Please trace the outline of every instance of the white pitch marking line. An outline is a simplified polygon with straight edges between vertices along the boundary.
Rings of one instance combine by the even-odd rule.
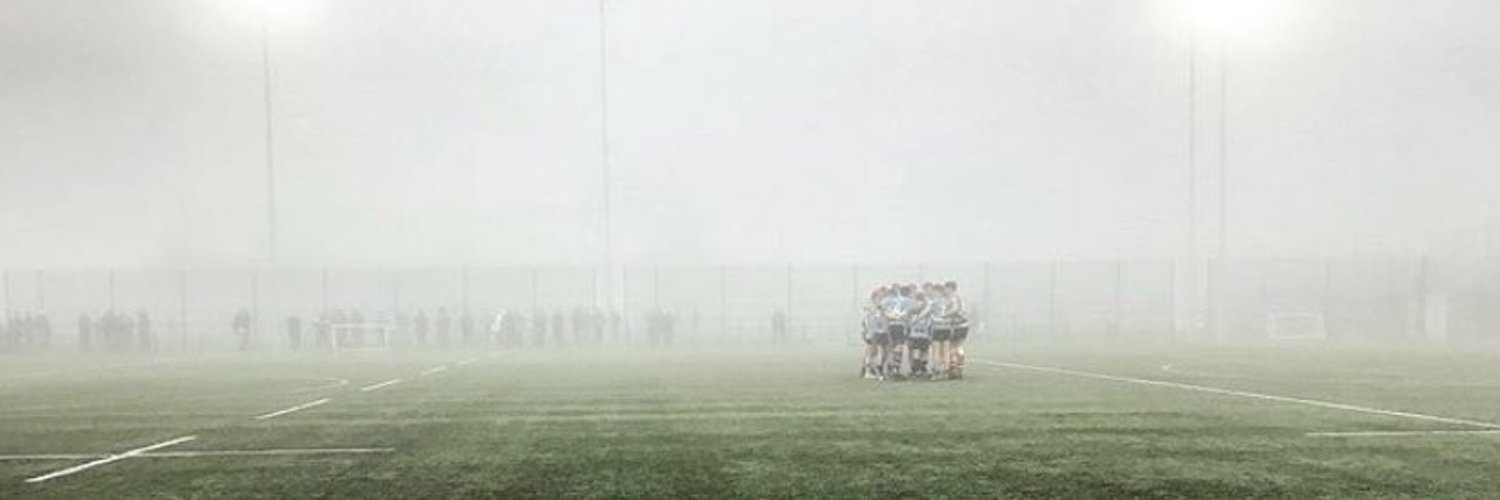
[[[94,459],[109,456],[105,454],[20,454],[18,455],[0,455],[0,461],[34,461],[57,460],[73,460]]]
[[[1365,407],[1341,403],[1274,395],[1188,384],[1110,375],[1069,369],[981,360],[974,362],[1000,367],[1036,371],[1102,380],[1147,385],[1223,395],[1290,403],[1346,411],[1468,426],[1500,430],[1500,424],[1471,420]]]
[[[253,450],[205,450],[157,452],[140,454],[138,458],[186,458],[224,456],[273,456],[296,455],[349,454],[371,454],[390,453],[394,452],[395,448],[315,448],[311,449],[275,449]]]
[[[404,380],[398,378],[363,387],[359,390],[362,392],[369,392],[400,383]]]
[[[1203,375],[1178,369],[1177,367],[1172,364],[1165,364],[1160,367],[1160,370],[1167,373],[1176,375],[1194,377],[1201,377]]]
[[[448,370],[448,366],[439,366],[427,370],[420,373],[420,376],[427,376],[439,373]]]
[[[60,477],[70,475],[91,468],[140,455],[144,453],[194,440],[197,436],[185,436],[178,438],[112,455],[75,466],[39,476],[34,477],[24,480],[28,483],[37,483]]]
[[[481,358],[475,357],[477,358],[471,358],[456,362],[456,366],[464,366],[470,364],[479,360]]]
[[[256,420],[262,420],[276,417],[298,411],[318,406],[329,402],[332,398],[322,398],[324,399],[317,400],[259,416],[255,417]]]
[[[1426,431],[1361,431],[1339,432],[1312,432],[1304,435],[1308,437],[1403,437],[1457,435],[1500,435],[1500,430],[1430,430]]]
[[[346,379],[342,379],[327,377],[320,377],[319,380],[331,381],[329,383],[316,386],[303,387],[288,392],[288,394],[293,394],[332,388],[348,385],[350,381]]]
[[[135,455],[136,458],[183,458],[225,456],[268,456],[291,455],[348,454],[373,454],[394,452],[395,448],[312,448],[310,449],[274,449],[252,450],[210,450],[145,452]],[[110,456],[105,454],[22,454],[20,455],[0,455],[0,461],[34,461],[95,459]]]

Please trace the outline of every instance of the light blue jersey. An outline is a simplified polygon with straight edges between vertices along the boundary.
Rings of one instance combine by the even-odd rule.
[[[913,304],[912,299],[898,295],[892,295],[882,300],[881,304],[883,309],[892,315],[903,318],[908,315]]]
[[[928,298],[929,303],[928,314],[934,318],[942,318],[947,314],[948,300],[943,295],[936,295]]]

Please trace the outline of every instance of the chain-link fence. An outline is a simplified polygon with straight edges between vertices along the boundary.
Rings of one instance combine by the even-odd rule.
[[[1315,318],[1306,337],[1338,339],[1500,339],[1500,265],[1494,260],[1416,259],[1408,260],[1243,260],[1193,263],[1169,260],[1008,262],[936,265],[626,266],[609,273],[590,267],[438,268],[421,269],[217,269],[147,270],[11,269],[3,272],[4,349],[10,350],[49,345],[51,349],[82,347],[81,316],[94,322],[111,310],[133,319],[148,318],[152,349],[191,351],[239,348],[232,319],[242,310],[250,317],[250,348],[265,350],[288,349],[287,318],[296,317],[310,325],[330,310],[349,314],[373,323],[409,323],[412,316],[444,317],[487,333],[497,312],[506,311],[519,319],[523,334],[531,334],[538,319],[554,334],[571,330],[580,338],[588,328],[581,318],[596,318],[603,343],[640,344],[661,317],[671,317],[675,343],[687,345],[751,345],[771,342],[778,328],[772,317],[784,315],[785,341],[829,344],[858,343],[858,311],[870,290],[882,284],[949,280],[958,282],[975,326],[974,341],[1075,341],[1158,342],[1192,340],[1251,341],[1268,338],[1285,318]],[[25,320],[47,319],[50,340],[43,342],[22,333]],[[411,336],[410,326],[401,326],[394,334]]]

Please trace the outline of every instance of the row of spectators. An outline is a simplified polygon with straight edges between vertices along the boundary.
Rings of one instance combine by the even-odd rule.
[[[281,330],[286,346],[292,350],[313,349],[358,348],[557,347],[634,343],[619,312],[587,307],[577,307],[570,310],[502,310],[492,313],[475,313],[467,310],[454,315],[446,308],[439,308],[429,315],[425,309],[378,314],[368,317],[358,309],[331,309],[309,320],[294,314],[282,320]],[[643,340],[650,345],[670,345],[677,341],[679,313],[663,308],[646,311]],[[242,350],[253,346],[254,324],[250,310],[240,310],[232,322],[232,329]],[[783,338],[785,331],[785,314],[777,312],[772,325],[778,339]],[[696,311],[686,316],[692,332],[699,331],[701,315]]]
[[[643,339],[648,345],[670,345],[677,341],[679,319],[684,321],[687,333],[701,332],[701,317],[697,310],[685,315],[663,308],[645,311],[642,331],[630,332],[619,312],[587,307],[576,307],[570,310],[507,310],[478,314],[469,311],[453,314],[446,308],[438,308],[429,315],[426,309],[379,314],[368,318],[359,309],[331,309],[309,319],[296,315],[288,316],[279,325],[287,347],[293,350],[347,348],[371,348],[554,347],[636,343]],[[132,313],[113,311],[80,314],[76,323],[77,347],[84,351],[115,352],[152,352],[159,347],[150,314],[143,309]],[[0,318],[0,351],[43,350],[54,344],[54,328],[46,313],[12,312]],[[259,343],[255,341],[259,325],[249,308],[236,311],[229,325],[238,349],[248,350]],[[784,343],[787,336],[785,314],[777,310],[772,317],[773,342]]]
[[[48,348],[52,342],[53,330],[50,319],[46,314],[29,312],[15,312],[0,318],[0,350],[27,350]]]

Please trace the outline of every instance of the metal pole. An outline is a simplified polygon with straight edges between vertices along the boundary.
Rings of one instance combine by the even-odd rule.
[[[1217,260],[1210,260],[1206,265],[1205,307],[1207,312],[1205,320],[1208,326],[1208,333],[1216,339],[1220,338],[1220,332],[1219,332],[1216,290],[1217,285],[1216,266]]]
[[[0,288],[3,288],[4,304],[4,317],[9,317],[12,307],[11,284],[11,271],[6,269],[0,272]]]
[[[36,294],[37,306],[39,310],[46,310],[45,278],[43,270],[37,270],[34,275]]]
[[[252,333],[252,344],[258,339],[261,328],[261,311],[259,295],[259,281],[258,270],[251,269],[251,307],[253,323],[251,331]]]
[[[1048,335],[1050,339],[1055,339],[1056,335],[1057,313],[1057,302],[1056,298],[1057,292],[1057,282],[1059,262],[1055,259],[1051,264],[1050,268],[1049,285],[1048,289],[1049,293],[1049,324]]]
[[[793,310],[792,306],[793,300],[793,271],[792,264],[787,263],[785,273],[785,282],[786,290],[785,295],[786,325],[786,330],[789,336],[791,330]]]
[[[265,156],[266,162],[265,175],[267,203],[267,265],[274,266],[277,261],[277,205],[274,146],[274,121],[272,63],[269,38],[269,9],[262,9],[260,22],[262,56],[264,120],[265,130]]]
[[[108,272],[108,295],[109,311],[113,312],[116,308],[116,278],[114,269],[110,269]],[[6,295],[9,296],[8,279],[6,287],[7,291]]]
[[[1324,319],[1324,333],[1332,337],[1329,319],[1332,317],[1333,301],[1333,277],[1331,260],[1325,256],[1323,264],[1322,315]]]
[[[727,266],[721,266],[720,273],[720,329],[721,338],[727,338],[727,328],[729,312],[727,308]]]
[[[470,307],[470,289],[469,268],[466,266],[461,269],[461,301],[462,309],[461,314],[468,312]]]
[[[980,327],[984,329],[986,334],[989,334],[988,325],[994,319],[990,312],[992,296],[991,293],[991,264],[987,261],[982,265],[983,279],[983,301],[980,312],[981,322]]]
[[[630,317],[629,292],[628,279],[628,266],[622,266],[621,271],[621,305],[622,311],[621,315],[623,324],[624,335],[627,339],[622,339],[622,343],[628,344],[628,340],[632,333]]]
[[[538,270],[534,266],[530,270],[531,309],[537,313],[539,304],[538,299],[538,293],[539,281]]]
[[[1198,79],[1197,75],[1198,37],[1197,20],[1195,18],[1190,30],[1188,57],[1188,72],[1189,94],[1187,154],[1188,166],[1188,188],[1187,254],[1190,260],[1197,250],[1198,199],[1197,192],[1198,187],[1197,154]]]
[[[1221,77],[1220,82],[1221,86],[1220,141],[1219,218],[1219,228],[1218,255],[1221,259],[1227,257],[1228,227],[1228,201],[1227,197],[1229,176],[1229,145],[1228,141],[1229,129],[1228,107],[1229,93],[1228,79],[1229,75],[1229,64],[1225,41],[1221,40],[1219,44]]]
[[[188,283],[188,272],[185,268],[179,271],[178,295],[178,317],[180,342],[183,350],[185,351],[189,350],[189,342],[187,332],[187,319],[188,295],[187,291]]]
[[[660,302],[660,265],[658,264],[653,267],[652,275],[653,297],[653,305],[654,309],[660,310],[661,307]]]
[[[393,317],[400,314],[401,306],[401,283],[399,273],[399,271],[392,270],[390,275],[392,298]]]
[[[1113,293],[1113,298],[1110,329],[1110,336],[1116,338],[1119,336],[1122,311],[1123,275],[1123,260],[1116,260],[1114,268]]]
[[[613,258],[612,235],[612,172],[609,130],[608,67],[608,47],[607,0],[597,0],[598,18],[598,40],[600,121],[599,128],[601,181],[602,185],[601,204],[601,233],[604,271],[605,275],[604,283],[606,300],[612,302],[613,291],[612,280],[614,262]],[[622,275],[622,288],[625,281]]]
[[[329,271],[325,266],[321,272],[321,279],[320,296],[322,312],[328,312],[329,308]]]
[[[1424,255],[1419,258],[1419,263],[1416,286],[1416,333],[1419,338],[1425,338],[1427,335],[1426,317],[1427,313],[1427,296],[1429,265],[1428,257]]]
[[[1177,294],[1178,262],[1175,260],[1169,262],[1169,272],[1168,276],[1169,298],[1168,312],[1169,324],[1169,333],[1172,340],[1178,339],[1180,334],[1178,323],[1178,299]]]

